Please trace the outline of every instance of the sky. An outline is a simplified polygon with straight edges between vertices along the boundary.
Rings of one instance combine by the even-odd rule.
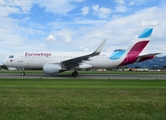
[[[36,52],[59,51],[80,51],[93,52],[103,40],[108,39],[103,51],[112,51],[116,49],[126,49],[137,36],[141,33],[144,28],[150,27],[154,28],[150,43],[148,44],[147,51],[152,52],[161,52],[161,55],[166,55],[166,0],[0,0],[0,46],[0,61],[1,61],[10,55],[21,52]]]

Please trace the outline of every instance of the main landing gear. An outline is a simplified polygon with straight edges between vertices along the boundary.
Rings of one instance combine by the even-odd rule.
[[[22,69],[21,76],[25,76],[25,72],[23,71],[26,69],[22,68],[21,71]]]
[[[77,77],[78,73],[76,70],[72,73],[72,77]]]

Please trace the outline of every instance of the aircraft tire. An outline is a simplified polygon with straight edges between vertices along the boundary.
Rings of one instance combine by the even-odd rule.
[[[23,72],[20,74],[23,76],[25,76],[25,73]]]
[[[76,71],[72,73],[72,77],[77,77],[78,73],[77,71]]]

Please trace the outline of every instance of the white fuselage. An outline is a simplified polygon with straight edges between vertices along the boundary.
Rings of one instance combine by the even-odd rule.
[[[49,62],[50,63],[55,63],[59,64],[63,61],[75,58],[81,56],[89,54],[85,52],[46,52],[45,54],[44,52],[42,56],[42,53],[21,53],[14,55],[13,54],[13,58],[7,58],[3,63],[4,65],[12,67],[21,68],[37,68],[42,69],[44,64]],[[111,55],[110,53],[106,53],[104,52],[99,55],[92,57],[87,60],[83,61],[80,65],[81,66],[77,66],[77,68],[111,68],[116,67],[123,61],[124,57],[122,57],[117,60],[113,60],[109,59]]]

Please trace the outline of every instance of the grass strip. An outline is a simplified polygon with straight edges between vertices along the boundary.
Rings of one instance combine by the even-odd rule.
[[[111,119],[124,120],[145,119],[157,120],[166,119],[166,81],[160,80],[92,80],[76,79],[58,80],[30,79],[0,79],[0,119],[21,120],[44,120],[48,119],[81,120],[89,119],[92,120],[106,120]]]

